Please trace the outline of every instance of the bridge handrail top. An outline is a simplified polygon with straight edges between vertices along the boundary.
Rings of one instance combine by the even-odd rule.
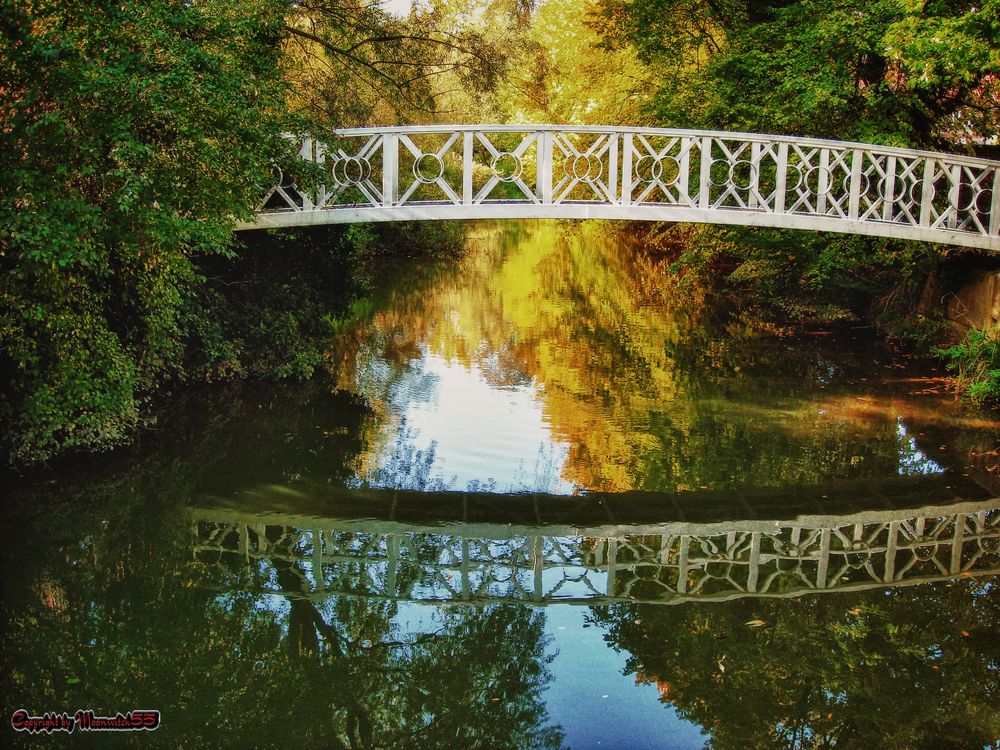
[[[337,129],[331,132],[334,136],[353,137],[387,134],[408,135],[467,132],[504,133],[561,132],[588,134],[631,134],[676,137],[709,137],[753,141],[765,140],[774,143],[785,143],[821,147],[857,148],[876,151],[882,154],[909,157],[946,158],[954,163],[1000,168],[1000,161],[967,155],[861,142],[775,134],[728,131],[629,126],[532,124],[436,124],[430,125],[382,126]]]

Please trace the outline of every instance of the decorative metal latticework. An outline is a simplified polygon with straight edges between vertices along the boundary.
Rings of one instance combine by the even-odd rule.
[[[278,171],[274,185],[265,191],[256,222],[239,228],[378,221],[478,218],[599,218],[739,224],[844,232],[1000,249],[1000,162],[963,156],[836,141],[754,134],[658,129],[544,126],[450,126],[444,125],[342,130],[328,144],[309,138],[300,140],[300,157],[321,166],[325,179],[316,189],[302,189]]]
[[[393,522],[328,520],[304,528],[301,519],[208,510],[194,510],[194,557],[205,585],[222,584],[232,576],[260,591],[301,597],[356,596],[427,602],[609,603],[623,600],[668,604],[694,600],[719,600],[743,597],[789,597],[811,592],[842,591],[1000,573],[1000,511],[995,500],[956,505],[869,512],[839,517],[807,517],[792,521],[753,521],[697,524],[671,523],[630,527],[626,530],[513,527],[507,524],[454,524],[447,527],[408,527]]]

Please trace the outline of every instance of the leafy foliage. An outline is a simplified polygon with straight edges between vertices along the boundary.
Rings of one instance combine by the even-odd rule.
[[[938,0],[916,3],[905,0],[825,0],[750,2],[743,0],[600,0],[591,19],[609,49],[632,48],[658,81],[645,114],[656,125],[799,135],[954,150],[1000,130],[1000,54],[995,43],[1000,25],[1000,4],[994,0],[976,4]],[[791,311],[822,319],[865,312],[872,298],[882,298],[881,309],[891,325],[912,315],[922,282],[937,263],[939,250],[914,243],[763,229],[705,228],[683,256],[681,266],[696,271],[727,269],[730,279]]]
[[[453,0],[428,4],[414,3],[406,17],[396,16],[370,0],[304,0],[289,6],[282,66],[293,91],[288,102],[294,110],[307,114],[313,122],[335,127],[422,122],[444,115],[451,121],[484,121],[483,112],[497,110],[496,92],[510,61],[524,45],[524,34],[532,0]]]
[[[289,155],[291,144],[280,134],[291,125],[282,113],[283,87],[275,65],[284,4],[279,1],[198,3],[153,2],[117,5],[86,0],[78,2],[3,3],[1,48],[6,78],[0,97],[4,126],[0,132],[0,290],[4,439],[16,460],[42,460],[65,448],[106,446],[121,442],[143,418],[142,400],[157,384],[179,371],[182,353],[182,308],[196,275],[195,256],[227,252],[234,218],[248,218],[272,162]]]
[[[958,373],[958,386],[972,402],[980,406],[995,407],[1000,405],[1000,325],[995,325],[987,329],[970,328],[964,341],[947,348],[935,350],[937,354],[948,359],[948,368]]]
[[[1000,59],[995,43],[1000,14],[1000,4],[992,0],[976,5],[945,0],[923,3],[889,0],[876,2],[816,0],[767,2],[680,0],[641,2],[605,0],[599,5],[598,22],[609,46],[634,45],[641,59],[664,76],[649,110],[663,124],[851,139],[899,145],[953,145],[955,136],[995,132],[1000,116],[997,87]]]

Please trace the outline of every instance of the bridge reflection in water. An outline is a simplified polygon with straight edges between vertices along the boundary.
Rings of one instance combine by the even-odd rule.
[[[341,596],[443,603],[603,604],[624,601],[665,604],[753,597],[792,597],[808,593],[866,589],[1000,573],[1000,500],[973,484],[927,477],[901,480],[890,487],[849,486],[746,493],[736,497],[722,493],[631,493],[575,496],[426,493],[387,490],[299,491],[270,486],[242,493],[235,501],[208,500],[190,510],[194,521],[194,556],[205,586],[240,587],[298,598]],[[289,505],[301,509],[296,516],[284,511]]]

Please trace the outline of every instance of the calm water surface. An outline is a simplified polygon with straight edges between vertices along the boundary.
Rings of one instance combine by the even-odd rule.
[[[4,700],[7,712],[161,710],[163,725],[152,734],[96,736],[103,743],[183,747],[482,748],[982,748],[1000,741],[1000,602],[994,586],[1000,567],[1000,484],[996,471],[999,425],[958,410],[932,371],[889,354],[862,330],[794,329],[733,299],[721,305],[676,290],[661,261],[600,227],[542,224],[473,225],[462,261],[389,269],[368,313],[338,331],[324,376],[308,385],[189,392],[137,450],[8,486],[3,521]],[[7,740],[20,744],[94,744],[95,734],[30,737],[7,728]]]

